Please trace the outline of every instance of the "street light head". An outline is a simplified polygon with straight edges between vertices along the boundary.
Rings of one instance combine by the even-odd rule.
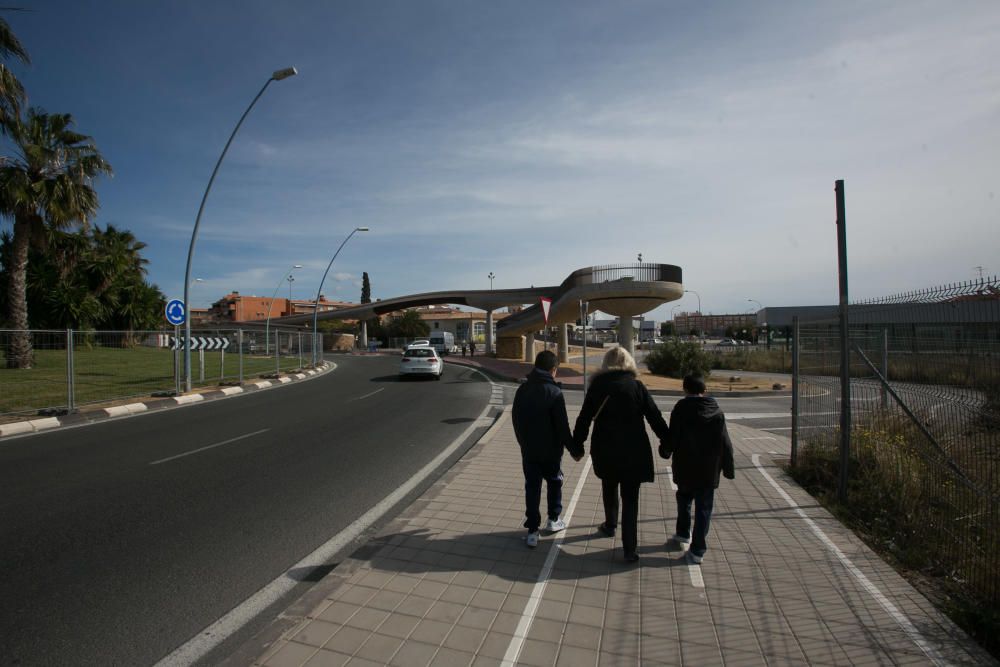
[[[367,232],[371,230],[367,227],[357,227],[356,226],[355,231]]]
[[[274,72],[271,78],[276,81],[279,81],[289,77],[297,75],[297,71],[295,67],[291,67],[283,69]]]
[[[296,264],[291,268],[296,269],[303,268],[303,265],[297,264]]]

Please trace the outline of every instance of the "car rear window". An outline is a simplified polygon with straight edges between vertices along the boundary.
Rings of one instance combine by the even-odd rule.
[[[433,349],[410,349],[405,352],[405,356],[410,357],[430,357],[435,356]]]

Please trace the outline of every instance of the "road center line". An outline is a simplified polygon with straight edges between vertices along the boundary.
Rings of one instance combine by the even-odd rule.
[[[167,462],[221,446],[261,434],[270,430],[268,427],[257,431],[239,436],[191,451],[166,458],[151,462],[149,465],[155,465]]]
[[[367,394],[361,396],[354,399],[352,400],[362,400],[366,398],[374,395],[380,392],[385,390],[385,387],[383,387]]]
[[[896,607],[839,548],[797,504],[760,464],[760,455],[752,454],[753,463],[760,473],[789,505],[804,521],[809,528],[857,580],[866,591],[870,594],[897,623],[909,637],[935,665],[942,666],[951,664],[920,632],[903,612]]]
[[[518,663],[519,656],[542,598],[555,561],[560,551],[566,532],[563,531],[554,539],[541,571],[529,597],[528,602],[501,663],[502,667],[512,667]],[[572,498],[564,515],[564,521],[568,530],[570,526],[574,510],[590,471],[592,463],[590,457],[588,457],[573,494]]]

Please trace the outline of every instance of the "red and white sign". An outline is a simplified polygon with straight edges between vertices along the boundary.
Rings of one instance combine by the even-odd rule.
[[[548,322],[552,299],[544,297],[540,297],[540,302],[542,309],[544,318],[546,325]]]

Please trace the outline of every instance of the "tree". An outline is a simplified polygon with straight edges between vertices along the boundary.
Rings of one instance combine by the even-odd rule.
[[[414,310],[407,310],[400,316],[395,318],[388,324],[387,333],[392,337],[397,337],[412,338],[426,336],[430,333],[430,326],[421,319],[418,312]]]
[[[12,335],[7,351],[7,368],[31,368],[33,357],[29,332],[26,287],[29,245],[44,245],[46,231],[63,229],[77,223],[85,228],[99,206],[97,195],[91,184],[101,174],[111,174],[112,170],[89,137],[72,130],[73,120],[69,114],[48,114],[38,109],[30,109],[23,121],[19,118],[3,118],[2,123],[13,144],[14,155],[5,159],[0,167],[0,214],[13,218],[12,254],[8,280],[9,327],[20,331]]]
[[[24,88],[20,82],[3,61],[13,58],[25,64],[30,64],[30,59],[27,53],[5,20],[0,19],[0,119],[5,120],[20,117],[21,109],[26,100]],[[6,125],[1,128],[6,132]]]
[[[360,303],[365,304],[371,302],[371,288],[368,273],[363,271],[362,290],[360,299]]]
[[[697,342],[683,341],[677,338],[669,338],[665,343],[657,347],[646,356],[645,362],[650,371],[654,374],[677,378],[681,378],[690,373],[700,373],[706,377],[710,374],[711,358]]]

